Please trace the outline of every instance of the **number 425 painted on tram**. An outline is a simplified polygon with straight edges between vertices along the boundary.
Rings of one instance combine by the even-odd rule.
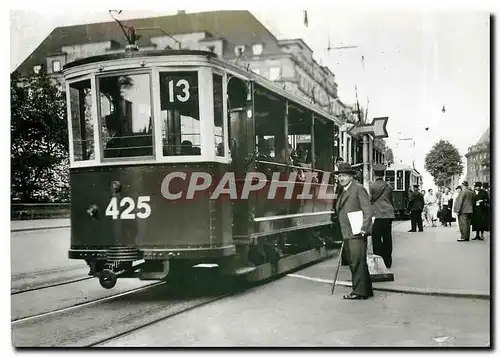
[[[141,219],[145,219],[149,217],[151,213],[151,207],[149,203],[150,199],[150,196],[139,196],[137,199],[137,205],[133,198],[129,197],[123,197],[118,204],[118,197],[112,197],[105,211],[105,216],[110,216],[114,219],[128,219],[130,220],[138,218]],[[118,205],[121,208],[126,207],[121,213],[118,207]],[[134,212],[134,210],[137,206],[137,212]]]

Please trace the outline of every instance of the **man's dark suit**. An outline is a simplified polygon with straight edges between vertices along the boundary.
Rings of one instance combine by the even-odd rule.
[[[368,194],[364,188],[356,181],[352,180],[349,187],[343,190],[337,202],[336,207],[339,223],[344,241],[344,248],[346,251],[352,276],[353,293],[362,296],[368,297],[373,296],[372,284],[370,278],[366,259],[367,257],[367,243],[366,238],[359,235],[353,235],[348,215],[349,212],[363,211],[363,219],[362,230],[367,233],[370,231],[372,215],[372,209]]]
[[[474,193],[465,186],[459,195],[457,196],[455,207],[455,211],[458,215],[458,219],[459,227],[461,235],[461,240],[469,241],[470,237],[470,229],[473,210],[474,198]]]
[[[372,230],[373,244],[373,253],[382,257],[386,266],[390,268],[392,264],[392,220],[395,218],[392,200],[392,187],[381,178],[378,178],[370,184],[370,192],[374,221]]]
[[[420,192],[416,191],[412,191],[409,198],[408,207],[409,212],[410,210],[411,224],[411,232],[415,232],[418,225],[418,231],[423,231],[422,213],[424,205],[424,197]]]

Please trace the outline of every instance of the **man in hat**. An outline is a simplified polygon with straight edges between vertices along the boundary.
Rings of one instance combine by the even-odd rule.
[[[453,210],[457,213],[458,218],[458,222],[461,235],[461,239],[456,240],[460,242],[470,241],[470,233],[471,223],[473,211],[474,197],[474,193],[469,189],[467,180],[462,183],[462,190],[458,196]]]
[[[424,199],[423,195],[419,191],[419,185],[413,185],[413,190],[410,194],[408,204],[408,210],[410,211],[411,225],[411,230],[408,232],[416,232],[417,226],[419,231],[419,232],[423,232],[422,212],[424,207]]]
[[[368,194],[362,185],[352,179],[356,172],[349,163],[341,163],[335,172],[338,176],[338,180],[343,189],[336,204],[336,209],[341,230],[344,242],[344,247],[349,264],[352,276],[352,283],[353,291],[342,298],[352,300],[366,299],[373,296],[373,291],[367,264],[367,235],[370,228],[372,217],[372,209]],[[356,216],[348,214],[353,212],[362,212],[362,222],[355,222]],[[361,228],[359,232],[352,232],[356,226],[351,226],[350,217],[353,221],[353,225],[357,223],[361,224]]]
[[[474,186],[474,202],[472,220],[472,230],[476,232],[476,236],[471,240],[484,240],[484,232],[489,230],[488,218],[489,214],[489,197],[486,191],[482,187],[482,182],[476,182]]]
[[[373,253],[382,257],[387,268],[390,268],[392,264],[392,221],[395,217],[392,198],[393,188],[383,179],[386,168],[384,164],[378,164],[373,166],[375,181],[370,184],[370,189],[371,201],[373,212],[373,217],[375,218],[372,229],[373,245]]]

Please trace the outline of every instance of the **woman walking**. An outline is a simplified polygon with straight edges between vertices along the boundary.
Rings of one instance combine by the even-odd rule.
[[[432,224],[433,227],[436,227],[437,215],[439,208],[439,204],[437,198],[433,193],[433,189],[428,189],[428,193],[425,197],[425,201],[427,210],[427,215],[428,225]]]
[[[441,199],[441,218],[444,226],[451,226],[452,218],[452,210],[453,198],[452,196],[450,187],[447,187],[444,193],[442,194]]]

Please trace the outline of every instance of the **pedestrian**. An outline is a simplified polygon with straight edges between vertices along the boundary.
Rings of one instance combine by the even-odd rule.
[[[472,221],[472,230],[476,232],[476,236],[472,240],[484,240],[484,231],[489,231],[487,222],[489,213],[489,199],[488,195],[486,191],[482,189],[482,182],[476,182],[474,186],[474,201]]]
[[[427,221],[430,226],[431,223],[434,228],[436,226],[437,216],[439,208],[439,204],[436,195],[433,194],[433,190],[429,189],[424,199],[427,213]]]
[[[417,226],[419,231],[419,232],[423,232],[422,214],[424,206],[424,200],[423,196],[418,189],[418,185],[414,185],[413,188],[414,188],[410,195],[408,203],[408,211],[410,211],[411,225],[411,229],[407,232],[416,232]]]
[[[456,241],[462,242],[469,241],[470,239],[471,218],[472,218],[474,199],[474,194],[468,187],[468,182],[464,181],[462,184],[462,190],[458,196],[456,202],[454,210],[458,215],[458,220],[461,238]]]
[[[488,233],[490,230],[490,222],[491,206],[490,197],[491,197],[490,193],[489,184],[488,182],[484,182],[482,186],[483,190],[485,191],[488,196],[488,203],[486,209],[486,214],[485,225],[487,228]]]
[[[456,219],[454,220],[457,221],[458,221],[458,215],[455,210],[456,202],[457,198],[462,190],[462,188],[460,185],[455,188],[455,191],[452,197],[453,204],[452,207],[452,218]]]
[[[421,217],[422,221],[422,226],[425,227],[428,219],[427,210],[427,208],[425,204],[425,199],[424,200],[424,205],[423,205]],[[425,190],[421,190],[421,196],[425,198],[426,192]]]
[[[355,300],[366,299],[373,296],[373,290],[367,263],[367,234],[369,233],[372,217],[372,209],[369,196],[367,192],[361,184],[353,179],[356,172],[349,163],[340,163],[335,173],[338,177],[339,182],[343,188],[343,190],[336,204],[336,209],[341,230],[344,242],[344,247],[349,264],[352,277],[352,292],[343,296],[344,299]],[[356,216],[347,214],[356,212],[355,213],[361,212],[360,222],[352,222],[361,226],[359,233],[352,230],[357,226],[351,226],[350,218],[354,220]]]
[[[370,184],[370,194],[374,220],[372,230],[372,234],[373,250],[374,254],[382,257],[387,268],[392,267],[392,222],[395,218],[393,204],[393,199],[392,195],[393,191],[391,186],[383,179],[386,168],[382,163],[378,165],[374,165],[374,171],[375,181]]]
[[[451,226],[452,218],[452,208],[453,200],[450,187],[447,187],[441,197],[441,216],[442,222],[444,226]]]
[[[441,203],[442,195],[444,194],[443,190],[444,191],[443,187],[438,187],[438,189],[435,195],[437,200],[438,208],[437,214],[437,218],[440,222],[443,226],[444,224],[444,222],[442,216],[442,207]]]

